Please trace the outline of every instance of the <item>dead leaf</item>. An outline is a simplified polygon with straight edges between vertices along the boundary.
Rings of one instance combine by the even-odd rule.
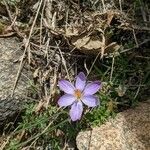
[[[123,85],[119,85],[119,87],[115,89],[118,94],[118,96],[122,97],[123,96],[125,95],[127,88],[127,87]]]
[[[112,11],[108,11],[107,16],[107,24],[109,27],[111,23],[113,18],[114,18],[114,12]]]
[[[70,28],[66,28],[65,35],[67,37],[78,36],[79,34],[79,30],[77,28],[73,27],[68,27]]]
[[[75,47],[79,49],[83,47],[87,44],[90,39],[90,37],[85,36],[82,38],[79,37],[75,42],[72,42],[72,43]],[[72,39],[72,41],[73,41],[73,40]]]
[[[63,131],[59,129],[56,130],[56,135],[57,137],[64,136],[65,135]]]
[[[103,47],[103,43],[101,41],[97,40],[90,40],[87,42],[88,43],[83,46],[84,48],[89,50],[96,49],[101,49],[99,48]]]
[[[119,45],[115,42],[110,43],[109,45],[107,45],[105,49],[106,49],[105,52],[106,53],[112,53],[119,50],[120,46],[121,45]]]

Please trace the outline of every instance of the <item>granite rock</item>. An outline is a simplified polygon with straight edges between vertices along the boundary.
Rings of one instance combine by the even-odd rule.
[[[90,131],[86,131],[82,132],[79,133],[76,139],[76,143],[79,150],[150,150],[150,100],[139,104],[139,106],[133,109],[130,109],[126,111],[119,113],[114,119],[110,119],[104,124],[99,127],[94,128]]]
[[[19,60],[22,55],[23,51],[20,49],[21,45],[21,44],[17,38],[11,38],[0,38],[0,126],[5,123],[8,122],[9,118],[11,118],[15,113],[19,111],[21,107],[20,105],[23,100],[25,98],[27,86],[27,78],[24,76],[27,76],[27,72],[25,73],[26,75],[23,75],[23,72],[21,72],[21,77],[20,77],[16,88],[14,93],[13,98],[11,95],[15,81],[19,67],[20,62]]]

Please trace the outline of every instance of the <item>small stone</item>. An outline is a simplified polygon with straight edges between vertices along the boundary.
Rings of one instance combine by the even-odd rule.
[[[94,128],[90,131],[86,131],[82,132],[79,133],[76,139],[77,146],[79,150],[130,150],[150,150],[150,100],[139,104],[139,106],[133,109],[130,109],[126,111],[120,113],[114,118],[116,119],[111,119],[107,122],[99,127]]]

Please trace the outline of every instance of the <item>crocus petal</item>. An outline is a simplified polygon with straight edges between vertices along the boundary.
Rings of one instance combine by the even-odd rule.
[[[76,89],[78,89],[82,91],[84,89],[86,82],[86,78],[84,73],[82,72],[80,72],[77,76],[75,84]]]
[[[101,87],[101,83],[98,81],[93,82],[88,84],[87,85],[84,90],[83,93],[85,95],[92,95],[96,93]]]
[[[63,91],[68,94],[74,94],[75,86],[74,88],[73,84],[66,80],[62,79],[63,80],[58,81],[59,88]]]
[[[82,97],[82,102],[89,107],[94,107],[99,105],[99,102],[98,97],[91,95],[87,95]]]
[[[61,107],[65,106],[64,107],[71,105],[76,99],[73,95],[69,94],[66,94],[61,97],[60,98],[58,101],[58,105]]]
[[[72,121],[76,121],[81,119],[82,114],[83,110],[83,105],[81,101],[77,101],[79,102],[76,102],[71,106],[70,115]]]

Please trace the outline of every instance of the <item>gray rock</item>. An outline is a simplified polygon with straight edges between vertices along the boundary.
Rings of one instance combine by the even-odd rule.
[[[21,77],[20,77],[13,97],[10,96],[12,92],[14,84],[17,74],[19,67],[19,65],[20,61],[18,61],[22,55],[23,51],[21,50],[20,49],[21,43],[15,38],[0,38],[0,125],[1,125],[7,122],[7,120],[13,116],[14,116],[15,113],[21,109],[20,105],[24,98],[26,94],[27,83],[27,79],[22,74]]]
[[[90,131],[80,132],[77,137],[76,140],[77,146],[79,150],[150,150],[150,101],[142,102],[139,106],[134,109],[130,109],[126,111],[120,113],[114,118],[116,119],[111,119],[107,122],[99,127],[94,128]]]

